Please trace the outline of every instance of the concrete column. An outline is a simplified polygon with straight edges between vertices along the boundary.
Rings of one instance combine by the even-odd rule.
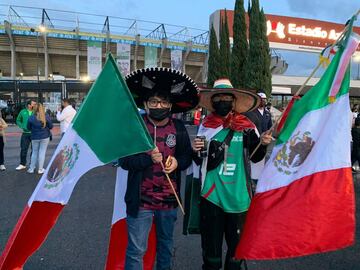
[[[76,59],[76,79],[79,80],[80,80],[80,44],[79,31],[79,27],[76,27],[77,41]]]
[[[133,66],[133,70],[136,70],[137,68],[138,53],[138,49],[140,41],[140,34],[137,34],[136,37],[136,41],[134,53]]]
[[[48,80],[49,76],[49,58],[47,42],[47,38],[46,33],[43,33],[44,45],[44,74],[45,80]]]
[[[206,55],[202,69],[202,83],[206,83],[207,81],[208,69],[208,65],[209,53],[206,54]]]
[[[163,38],[165,39],[162,39],[162,45],[160,54],[159,59],[159,66],[162,67],[163,65],[163,55],[167,47],[167,38]]]
[[[81,52],[77,51],[76,58],[76,79],[79,80],[80,78],[80,53]]]
[[[11,27],[12,27],[11,23],[5,20],[4,22],[5,28],[5,32],[6,32],[8,36],[10,41],[11,57],[11,78],[15,80],[16,78],[16,49],[15,44],[13,39]]]
[[[187,44],[187,48],[185,54],[183,55],[182,70],[185,74],[186,72],[186,63],[188,56],[191,51],[192,47],[192,42],[190,41],[185,43]]]
[[[11,48],[11,77],[14,81],[16,78],[16,54],[15,47],[12,43]]]

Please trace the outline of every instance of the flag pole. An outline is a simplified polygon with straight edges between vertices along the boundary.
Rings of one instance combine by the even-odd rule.
[[[315,74],[322,64],[322,63],[320,60],[317,66],[316,66],[312,72],[301,86],[293,96],[294,97],[299,96],[307,84],[310,80]],[[284,114],[287,110],[287,108],[290,103],[288,103],[287,106],[282,112],[278,118],[275,123],[269,130],[264,133],[268,134],[273,134],[275,128],[279,123]],[[340,36],[338,38],[329,48],[329,51],[331,51],[336,45],[338,41],[342,39],[348,27],[348,25],[346,25]],[[251,159],[261,145],[261,141],[260,141],[256,148],[253,151],[250,156],[250,160]],[[360,9],[353,15],[358,16],[360,13]]]
[[[179,198],[175,189],[168,174],[164,172],[167,179],[176,198],[178,204],[183,214],[184,216],[185,214],[184,209]],[[165,168],[163,163],[161,161],[160,165],[161,164],[163,170],[165,171]]]

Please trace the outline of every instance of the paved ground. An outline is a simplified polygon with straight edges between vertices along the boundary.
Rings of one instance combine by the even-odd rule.
[[[66,269],[103,269],[105,262],[112,214],[113,200],[113,193],[115,182],[115,169],[109,165],[91,171],[82,177],[75,189],[68,205],[64,210],[58,222],[41,248],[29,259],[24,268],[33,270]],[[10,127],[5,151],[7,172],[0,172],[0,251],[2,251],[9,236],[21,212],[34,189],[40,177],[36,175],[30,175],[24,172],[17,172],[13,169],[18,165],[19,145],[20,135],[15,127]],[[323,270],[341,270],[360,270],[360,242],[359,225],[357,225],[357,243],[352,247],[340,251],[288,260],[264,262],[249,262],[249,270]],[[174,270],[201,270],[201,252],[199,236],[183,236],[181,233],[182,220],[180,212],[175,234],[175,249]],[[50,143],[47,154],[47,161],[53,152],[59,140],[58,130],[54,136],[54,140]],[[355,182],[357,197],[360,198],[360,174],[358,181],[355,174]],[[357,219],[360,219],[360,200],[357,199]],[[190,133],[194,135],[194,129],[190,129]]]

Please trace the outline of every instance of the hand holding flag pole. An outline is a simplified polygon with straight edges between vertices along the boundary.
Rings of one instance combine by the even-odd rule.
[[[163,163],[162,162],[160,163],[167,179],[176,198],[178,204],[183,214],[184,216],[185,214],[184,209],[179,198],[175,189],[168,174],[166,173],[165,172],[165,167]],[[168,156],[167,160],[166,160],[165,164],[168,164],[170,161],[171,156]]]

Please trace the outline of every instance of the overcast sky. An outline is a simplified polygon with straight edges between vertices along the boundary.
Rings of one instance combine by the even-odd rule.
[[[133,19],[153,21],[163,23],[180,25],[207,30],[209,23],[209,15],[220,8],[234,9],[235,0],[125,0],[38,0],[31,0],[31,6],[48,9],[56,9],[99,14],[104,15],[123,17]],[[360,0],[329,0],[325,1],[321,0],[260,0],[260,4],[264,9],[265,13],[270,14],[308,18],[340,23],[345,23],[348,18],[360,8]],[[317,56],[313,55],[307,56],[297,54],[299,53],[284,52],[280,52],[288,61],[290,65],[288,73],[292,75],[306,75],[312,68],[316,62]],[[1,4],[30,6],[30,0],[1,0]],[[7,14],[8,7],[0,6],[0,14]],[[356,24],[360,27],[360,17]],[[244,5],[247,6],[247,0]],[[49,14],[51,18],[51,12]]]

